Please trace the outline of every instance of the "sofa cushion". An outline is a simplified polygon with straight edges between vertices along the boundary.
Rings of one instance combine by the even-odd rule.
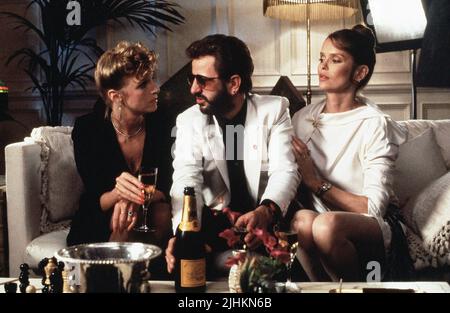
[[[436,180],[414,197],[410,199],[403,209],[403,213],[405,218],[405,222],[411,227],[414,232],[420,236],[423,241],[425,248],[431,256],[431,264],[435,267],[450,264],[450,172]]]
[[[418,193],[430,183],[440,177],[447,172],[446,166],[439,147],[437,144],[433,130],[429,127],[425,132],[418,136],[409,140],[400,146],[398,158],[395,165],[394,178],[394,191],[400,202],[400,207],[403,207],[410,198]]]
[[[413,138],[423,133],[427,129],[432,128],[434,132],[436,139],[437,143],[440,148],[447,167],[450,171],[450,146],[449,142],[450,134],[450,119],[445,120],[415,120],[399,121],[399,125],[400,124],[408,129],[408,140]]]
[[[31,138],[37,143],[41,144],[41,202],[42,206],[41,227],[41,231],[44,233],[67,226],[70,220],[78,208],[79,199],[83,189],[83,185],[75,164],[71,135],[72,127],[39,127],[32,130]]]
[[[57,251],[67,246],[66,241],[67,236],[69,232],[69,229],[62,230],[51,232],[37,237],[27,245],[25,252],[24,258],[24,262],[28,264],[32,269],[37,269],[40,261],[44,258],[49,258],[54,256]]]

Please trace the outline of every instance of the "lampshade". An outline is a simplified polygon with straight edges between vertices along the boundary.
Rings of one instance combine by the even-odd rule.
[[[310,21],[318,21],[338,19],[348,18],[352,16],[357,12],[358,6],[358,0],[264,0],[263,5],[264,16],[280,19],[302,22],[306,20],[306,14],[307,6],[309,6],[310,14]]]

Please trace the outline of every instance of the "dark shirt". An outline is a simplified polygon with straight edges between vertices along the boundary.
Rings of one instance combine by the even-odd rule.
[[[227,167],[230,184],[230,191],[231,199],[229,205],[231,210],[243,213],[249,212],[255,208],[255,204],[249,192],[246,179],[243,161],[244,142],[243,141],[243,132],[245,124],[247,109],[247,103],[246,101],[238,114],[233,118],[229,120],[221,117],[217,117],[218,123],[222,130],[224,143],[227,159]],[[233,138],[228,138],[228,146],[227,143],[227,126],[233,127],[228,131],[233,130]],[[230,147],[231,141],[235,144]]]
[[[91,113],[76,119],[72,135],[74,146],[74,153],[76,165],[85,189],[80,199],[79,208],[72,221],[70,232],[67,238],[67,244],[71,245],[83,243],[100,242],[108,241],[111,233],[110,223],[112,208],[104,212],[100,206],[100,196],[104,193],[113,189],[115,185],[115,178],[125,171],[131,173],[117,139],[115,131],[109,119],[105,119],[101,114]],[[170,151],[172,140],[166,117],[163,113],[157,111],[145,116],[146,133],[141,167],[158,167],[157,188],[165,194],[168,200],[172,180],[171,155]]]

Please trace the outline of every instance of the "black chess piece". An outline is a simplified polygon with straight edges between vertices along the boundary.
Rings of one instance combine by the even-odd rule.
[[[16,293],[17,291],[17,283],[11,282],[7,283],[4,284],[5,293]]]
[[[53,268],[53,269],[49,276],[50,285],[49,286],[49,293],[62,293],[63,289],[63,281],[62,272],[64,268],[64,263],[59,261],[57,267]]]
[[[41,282],[43,286],[45,286],[45,282],[47,278],[46,275],[45,271],[45,267],[46,267],[49,261],[49,259],[48,258],[44,258],[39,262],[38,267],[38,269],[41,276],[42,274],[42,280]]]
[[[20,265],[20,270],[21,272],[19,278],[20,283],[19,288],[21,293],[26,293],[26,289],[29,284],[30,284],[29,279],[29,274],[28,269],[29,271],[29,265],[26,263],[24,263]]]
[[[49,277],[50,281],[50,283],[48,293],[61,293],[59,292],[58,279],[58,271],[56,270],[52,272],[51,272]]]

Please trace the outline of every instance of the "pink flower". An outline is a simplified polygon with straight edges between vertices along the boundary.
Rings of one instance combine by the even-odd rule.
[[[273,249],[270,253],[271,257],[273,257],[281,262],[286,264],[290,262],[291,255],[290,254],[288,251],[280,249]]]
[[[232,229],[226,229],[220,233],[219,236],[220,237],[226,239],[227,241],[228,246],[232,247],[233,246],[240,241],[240,237],[236,235]]]
[[[226,207],[222,209],[222,212],[227,215],[228,218],[232,226],[233,225],[234,225],[237,220],[241,214],[240,212],[236,212],[231,210],[229,207]]]
[[[275,246],[276,246],[277,242],[276,238],[272,236],[265,230],[258,228],[257,228],[253,230],[253,234],[259,238],[263,243],[270,252]]]
[[[236,255],[230,256],[226,261],[224,266],[231,267],[236,264],[242,263],[245,261],[246,255],[245,253],[237,253]]]

